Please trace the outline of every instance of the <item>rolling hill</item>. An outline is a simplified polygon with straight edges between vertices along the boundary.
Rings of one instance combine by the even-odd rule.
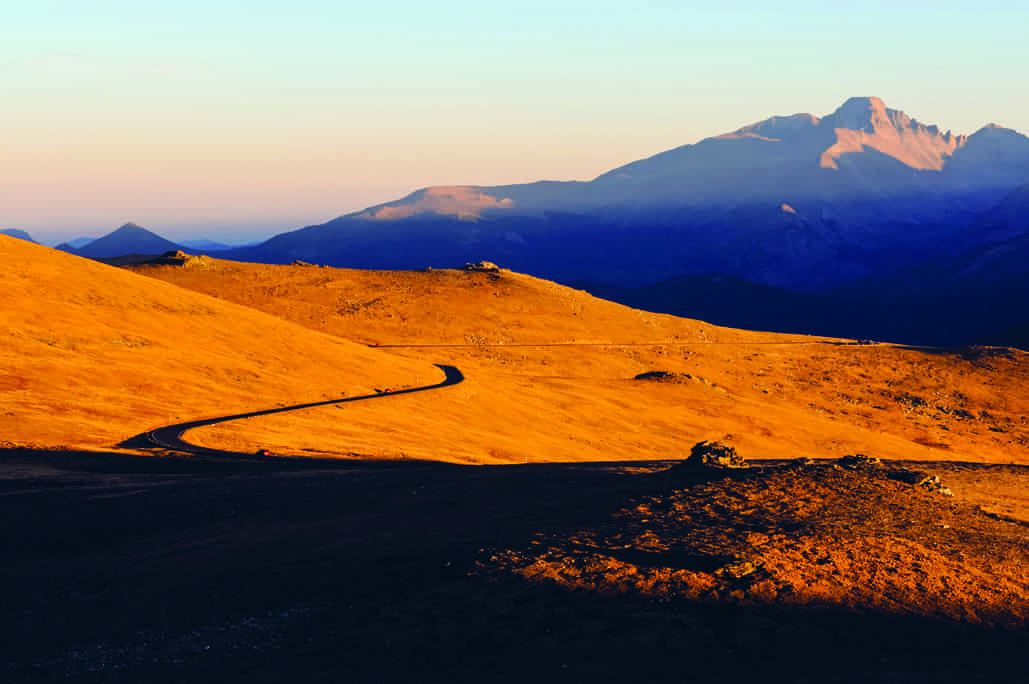
[[[1029,356],[1006,350],[917,350],[885,345],[858,345],[824,338],[749,332],[627,308],[563,286],[506,270],[496,273],[437,270],[414,272],[357,271],[307,266],[273,266],[212,260],[201,269],[178,266],[136,266],[136,272],[245,305],[342,338],[375,345],[397,357],[457,365],[467,380],[442,396],[418,395],[396,398],[403,411],[388,415],[372,406],[350,406],[344,411],[319,408],[303,414],[200,429],[196,437],[218,447],[242,449],[264,443],[283,453],[331,453],[338,448],[390,458],[440,459],[463,463],[505,463],[676,458],[686,446],[704,439],[728,440],[756,458],[824,457],[859,452],[916,460],[947,458],[1010,463],[1029,458],[1029,427],[1023,416],[1029,405],[1025,382]]]
[[[0,347],[0,436],[9,445],[94,449],[110,447],[138,433],[180,418],[219,415],[227,408],[255,409],[369,391],[380,383],[413,384],[436,381],[440,373],[428,363],[391,357],[244,307],[161,283],[126,271],[5,236],[0,237],[5,266],[0,273],[0,286],[5,294],[0,303],[4,342]]]
[[[978,218],[975,222],[974,227],[984,241],[990,243],[1006,241],[1022,235],[1029,234],[1029,183],[1017,188],[1004,198],[1001,202]]]

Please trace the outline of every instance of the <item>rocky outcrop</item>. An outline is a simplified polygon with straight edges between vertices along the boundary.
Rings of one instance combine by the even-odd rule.
[[[718,442],[701,441],[693,446],[689,457],[682,464],[675,466],[672,470],[683,469],[741,469],[749,467],[741,456],[737,454],[734,447]]]
[[[212,261],[208,256],[194,256],[180,250],[171,250],[154,259],[140,262],[145,265],[167,265],[176,266],[203,267],[209,265]]]
[[[480,261],[475,263],[466,263],[462,270],[473,272],[500,273],[500,267],[493,263],[488,261]]]
[[[844,469],[860,471],[867,470],[873,470],[883,468],[880,459],[862,454],[846,455],[839,460],[838,465]]]

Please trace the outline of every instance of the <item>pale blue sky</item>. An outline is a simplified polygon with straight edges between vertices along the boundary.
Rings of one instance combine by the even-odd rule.
[[[130,219],[173,237],[263,235],[326,220],[431,184],[488,184],[593,177],[612,167],[776,114],[803,112],[826,115],[851,95],[876,95],[922,121],[969,134],[990,120],[1029,133],[1029,2],[986,0],[970,5],[922,1],[853,3],[847,10],[827,2],[634,2],[312,2],[105,2],[37,0],[0,9],[0,227],[24,228],[46,239],[103,233]]]

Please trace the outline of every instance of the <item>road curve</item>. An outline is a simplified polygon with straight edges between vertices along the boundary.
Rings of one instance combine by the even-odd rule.
[[[464,376],[458,368],[448,365],[435,364],[445,373],[445,379],[437,384],[379,393],[303,404],[192,421],[157,428],[142,435],[149,444],[188,453],[229,457],[240,457],[243,453],[208,448],[185,441],[182,436],[191,429],[237,420],[298,410],[373,399],[377,399],[438,389],[458,384],[464,380]],[[245,456],[253,457],[250,453]]]

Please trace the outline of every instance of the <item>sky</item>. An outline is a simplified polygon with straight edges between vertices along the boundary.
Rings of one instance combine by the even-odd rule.
[[[0,228],[19,228],[48,243],[79,236],[100,236],[131,220],[172,239],[252,240],[328,220],[432,185],[517,183],[543,179],[590,179],[614,167],[775,115],[805,112],[824,117],[849,97],[872,95],[926,123],[969,134],[991,121],[1029,134],[1029,1],[981,0],[975,3],[865,0],[857,4],[832,2],[531,0],[519,2],[294,0],[290,2],[33,0],[0,8]]]

